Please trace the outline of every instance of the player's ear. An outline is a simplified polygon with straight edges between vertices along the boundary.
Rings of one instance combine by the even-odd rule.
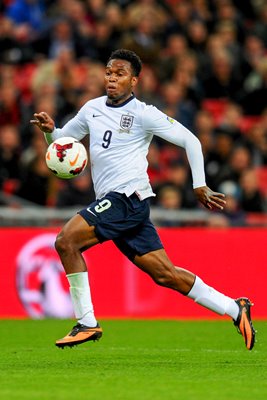
[[[132,86],[133,88],[137,85],[138,81],[138,77],[134,76],[133,75],[132,79],[131,83],[132,81]]]

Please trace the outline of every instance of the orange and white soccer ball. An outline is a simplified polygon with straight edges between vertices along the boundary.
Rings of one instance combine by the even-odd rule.
[[[50,144],[46,152],[46,163],[48,167],[58,178],[65,179],[69,179],[73,178],[77,176],[84,170],[86,166],[88,161],[88,157],[87,152],[84,145],[77,140],[71,137],[63,137],[56,140]]]

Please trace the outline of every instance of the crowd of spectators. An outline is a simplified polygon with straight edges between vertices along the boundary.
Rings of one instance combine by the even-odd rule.
[[[267,181],[265,173],[267,162],[267,0],[259,0],[71,0],[4,0],[0,4],[0,192],[7,194],[13,194],[38,205],[61,207],[87,204],[94,197],[89,168],[85,175],[66,182],[54,178],[46,167],[44,155],[47,146],[40,132],[28,123],[34,112],[46,111],[54,118],[59,128],[88,100],[104,94],[103,81],[104,66],[113,49],[124,47],[136,51],[143,61],[143,69],[136,95],[141,100],[158,107],[190,129],[201,141],[205,158],[207,183],[211,188],[225,193],[228,201],[225,213],[213,224],[244,225],[247,213],[267,213]],[[167,209],[190,209],[199,207],[193,195],[190,172],[184,151],[161,140],[154,138],[149,153],[149,173],[154,190],[158,194],[152,204]]]

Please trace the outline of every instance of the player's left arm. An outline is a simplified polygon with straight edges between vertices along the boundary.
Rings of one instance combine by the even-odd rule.
[[[223,193],[217,192],[212,191],[207,185],[195,188],[194,187],[194,192],[198,200],[199,201],[207,208],[211,210],[215,208],[222,210],[223,210],[226,203],[225,199],[225,195]]]
[[[194,192],[197,198],[206,208],[211,209],[215,208],[223,210],[225,203],[225,195],[217,192],[213,192],[206,184],[204,165],[204,160],[200,141],[194,134],[177,121],[169,117],[154,107],[150,107],[149,112],[145,112],[143,118],[143,125],[146,132],[151,134],[152,133],[162,138],[167,141],[172,143],[185,149],[191,170],[192,174]]]

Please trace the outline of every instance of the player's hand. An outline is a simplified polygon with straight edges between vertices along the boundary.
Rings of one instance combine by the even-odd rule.
[[[197,198],[207,209],[211,210],[216,209],[223,210],[226,203],[225,199],[225,195],[223,193],[213,192],[209,187],[205,186],[202,187],[194,188],[194,192]]]
[[[44,112],[39,112],[41,113],[35,113],[34,115],[34,119],[30,120],[30,123],[37,126],[45,133],[50,133],[54,130],[55,124],[53,120],[48,114]]]

